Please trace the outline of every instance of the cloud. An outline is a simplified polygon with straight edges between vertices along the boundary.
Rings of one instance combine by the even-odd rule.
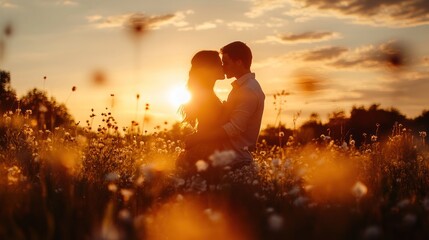
[[[227,26],[231,29],[238,31],[249,30],[254,28],[255,26],[255,24],[246,22],[235,21],[227,23]]]
[[[205,22],[199,25],[195,26],[195,30],[203,30],[212,29],[217,27],[216,23],[212,22]]]
[[[213,29],[218,27],[218,25],[223,23],[223,20],[219,19],[215,19],[217,20],[202,22],[204,23],[197,24],[193,26],[187,26],[179,28],[179,31],[197,31]]]
[[[389,41],[389,42],[377,45],[370,45],[347,51],[347,54],[342,55],[342,57],[328,64],[336,68],[349,69],[349,70],[376,69],[396,68],[400,68],[406,66],[411,61],[406,50],[400,43],[393,41]]]
[[[335,16],[341,18],[347,18],[351,19],[356,23],[363,24],[367,24],[379,26],[400,27],[405,27],[429,24],[429,4],[427,0],[410,0],[406,1],[402,0],[381,0],[373,1],[369,0],[365,1],[359,0],[344,0],[340,1],[322,0],[289,0],[289,4],[293,7],[286,14],[291,16],[295,16],[299,20],[310,18],[317,16]]]
[[[193,25],[195,26],[186,26],[182,28],[178,29],[181,31],[196,31],[213,29],[218,27],[222,25],[225,26],[225,25],[229,28],[238,31],[249,30],[254,28],[256,24],[245,22],[236,21],[225,23],[223,20],[219,19],[215,19],[217,20],[202,22],[204,23]]]
[[[285,19],[274,17],[270,17],[266,23],[265,24],[266,27],[271,28],[278,28],[283,26],[289,22]]]
[[[350,48],[339,46],[328,46],[292,51],[285,54],[264,59],[254,63],[253,66],[258,68],[269,67],[278,67],[287,65],[304,66],[311,64],[337,71],[362,71],[375,72],[380,71],[393,73],[406,71],[416,67],[425,68],[425,64],[429,64],[428,57],[420,59],[414,59],[408,50],[408,46],[396,41],[390,41],[376,45],[372,44],[354,48]]]
[[[342,36],[338,33],[334,32],[305,32],[303,33],[294,34],[292,33],[281,34],[274,36],[268,36],[264,39],[256,42],[261,43],[273,42],[285,44],[306,43],[311,43],[325,41],[339,38]]]
[[[340,56],[348,51],[348,49],[343,47],[334,46],[332,47],[323,47],[315,49],[309,51],[301,52],[300,57],[303,61],[322,61],[334,59],[339,58]]]
[[[58,5],[71,6],[75,6],[79,5],[79,3],[75,1],[71,0],[62,0],[57,2]]]
[[[254,63],[253,66],[256,68],[261,68],[269,66],[274,67],[282,66],[282,65],[294,63],[299,63],[308,64],[308,62],[316,62],[325,64],[331,62],[336,59],[340,58],[341,55],[346,54],[349,50],[348,48],[337,46],[325,46],[327,47],[322,47],[310,49],[296,51],[292,51],[286,54],[274,57],[271,57]]]
[[[255,18],[260,16],[269,11],[276,9],[281,8],[285,5],[287,1],[283,0],[250,0],[251,4],[251,7],[249,11],[245,13],[245,17],[246,16],[250,18]]]
[[[184,27],[189,24],[185,20],[186,16],[193,13],[190,11],[184,11],[170,14],[160,15],[147,16],[143,14],[134,14],[130,13],[126,14],[110,16],[92,15],[86,17],[91,26],[98,29],[115,28],[122,27],[127,24],[131,17],[138,17],[138,22],[141,26],[145,28],[154,30],[166,26]]]
[[[19,6],[15,4],[10,2],[10,1],[5,0],[3,1],[0,0],[0,8],[16,8]]]

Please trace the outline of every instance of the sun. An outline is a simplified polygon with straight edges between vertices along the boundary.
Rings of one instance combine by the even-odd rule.
[[[182,87],[177,86],[170,89],[170,90],[168,93],[168,97],[169,101],[173,106],[177,107],[183,104],[188,102],[191,98],[191,95],[186,88],[187,87],[182,86]]]

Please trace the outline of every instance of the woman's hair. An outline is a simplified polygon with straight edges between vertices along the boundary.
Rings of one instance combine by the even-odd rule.
[[[189,72],[189,76],[187,84],[187,87],[191,95],[191,100],[187,103],[181,106],[179,110],[183,118],[183,121],[190,124],[195,127],[197,123],[198,111],[201,107],[200,105],[202,101],[201,97],[205,97],[203,96],[213,89],[213,82],[207,79],[208,75],[208,69],[215,67],[217,67],[222,64],[221,60],[219,56],[219,52],[210,50],[204,50],[196,53],[193,57],[191,61],[191,68]]]

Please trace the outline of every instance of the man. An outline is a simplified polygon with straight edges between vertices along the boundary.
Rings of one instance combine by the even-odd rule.
[[[252,59],[252,54],[250,49],[244,42],[236,41],[225,46],[220,50],[225,74],[228,78],[234,77],[236,80],[232,82],[233,89],[231,91],[225,104],[226,110],[229,117],[229,121],[221,127],[203,135],[197,133],[190,136],[186,139],[186,145],[189,147],[201,142],[225,139],[225,148],[234,150],[237,156],[231,166],[241,166],[254,163],[250,151],[254,149],[259,135],[264,107],[265,96],[258,82],[255,78],[255,74],[250,71]]]

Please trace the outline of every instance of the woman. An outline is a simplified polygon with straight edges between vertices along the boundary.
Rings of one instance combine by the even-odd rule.
[[[214,86],[216,81],[225,78],[221,60],[217,51],[204,50],[195,54],[191,61],[191,68],[189,72],[189,77],[187,85],[188,89],[192,96],[190,101],[181,107],[181,112],[185,122],[189,124],[199,132],[203,133],[223,124],[227,120],[223,114],[223,107],[221,102],[214,92]],[[199,159],[207,162],[210,155],[216,150],[222,150],[222,143],[218,142],[212,142],[197,145],[187,150],[180,155],[176,161],[176,165],[180,173],[187,175],[191,175],[197,172],[196,163]]]

